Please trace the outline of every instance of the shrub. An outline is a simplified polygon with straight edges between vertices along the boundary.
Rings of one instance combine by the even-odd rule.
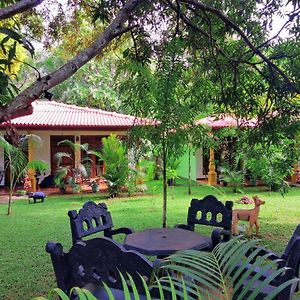
[[[108,137],[102,139],[103,146],[102,151],[101,158],[105,163],[106,168],[103,177],[107,180],[109,192],[111,198],[118,196],[120,191],[121,187],[125,185],[128,175],[129,169],[128,164],[128,160],[126,154],[126,150],[123,146],[121,141],[117,137],[117,136],[112,134]]]

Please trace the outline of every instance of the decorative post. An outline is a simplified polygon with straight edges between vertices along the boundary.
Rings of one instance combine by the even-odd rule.
[[[75,154],[74,152],[75,158],[75,168],[76,168],[80,165],[81,159],[81,153],[80,142],[81,144],[80,136],[75,136]]]
[[[211,185],[217,185],[217,174],[215,170],[214,150],[213,148],[210,148],[209,168],[208,177],[208,184]]]
[[[36,183],[35,170],[33,169],[28,169],[28,177],[30,181],[31,189],[32,192],[36,192]],[[29,135],[28,146],[28,160],[30,163],[33,159],[34,155],[34,150],[32,138]]]

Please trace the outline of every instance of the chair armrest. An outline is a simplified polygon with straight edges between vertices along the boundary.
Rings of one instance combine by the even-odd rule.
[[[224,242],[229,241],[229,240],[231,236],[231,232],[229,230],[219,229],[221,228],[217,228],[213,230],[211,236],[212,244],[213,248],[218,244],[222,242]]]
[[[111,238],[112,238],[113,235],[121,234],[125,234],[126,235],[130,234],[134,232],[134,230],[130,228],[123,227],[121,228],[116,229],[112,230],[109,230],[105,231],[105,236]]]
[[[178,228],[187,230],[194,231],[194,230],[193,226],[185,224],[177,224],[172,227],[174,228]]]

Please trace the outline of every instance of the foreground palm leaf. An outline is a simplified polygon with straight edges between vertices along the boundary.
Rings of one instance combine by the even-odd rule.
[[[267,254],[254,262],[253,264],[252,260],[259,250],[255,250],[251,255],[245,255],[259,243],[255,240],[247,241],[237,239],[233,239],[228,242],[220,244],[211,252],[198,251],[192,250],[180,251],[164,259],[160,264],[156,266],[152,277],[152,281],[149,286],[142,277],[144,285],[146,298],[147,300],[156,299],[164,300],[167,292],[171,299],[179,299],[223,300],[240,299],[255,300],[259,292],[278,275],[285,271],[283,268],[278,270],[271,276],[262,281],[260,285],[253,291],[250,290],[253,284],[252,280],[241,290],[242,285],[245,280],[255,268],[259,267],[261,271],[257,273],[253,280],[255,280],[259,277],[267,270],[271,268],[277,269],[277,265],[275,262],[267,263]],[[124,295],[124,299],[140,299],[136,286],[131,276],[125,278],[121,273]],[[78,300],[95,300],[96,298],[88,291],[84,289],[75,288],[71,291],[70,300],[75,292]],[[54,289],[49,293],[48,300],[55,299],[67,300],[70,298],[59,289]],[[265,300],[271,300],[287,286],[292,284],[298,279],[293,279],[276,288]],[[115,299],[109,287],[104,283],[104,287],[110,300]],[[155,288],[157,297],[150,296]],[[46,300],[45,298],[35,298],[35,300]],[[249,268],[250,261],[253,265]]]
[[[240,300],[245,299],[249,300],[256,299],[257,295],[277,276],[284,273],[285,269],[277,269],[277,265],[275,261],[267,262],[268,254],[252,262],[253,258],[259,253],[259,249],[253,251],[251,255],[245,255],[259,243],[255,240],[249,241],[245,241],[237,239],[233,239],[226,243],[219,244],[212,252],[207,252],[191,250],[181,251],[174,254],[165,259],[158,268],[157,274],[166,274],[158,280],[163,284],[163,288],[170,291],[169,279],[168,274],[172,274],[172,280],[175,287],[177,295],[184,297],[184,289],[189,293],[190,297],[197,299],[222,299],[226,300],[235,299]],[[278,287],[265,299],[272,299],[284,289],[287,285],[291,285],[298,279],[293,279]],[[263,273],[270,269],[277,270],[270,276],[261,281]],[[248,284],[243,286],[245,281],[254,270],[259,270]],[[262,283],[253,291],[250,289],[258,278]]]

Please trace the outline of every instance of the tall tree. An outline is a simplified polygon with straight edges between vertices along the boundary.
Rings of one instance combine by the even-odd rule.
[[[46,91],[61,83],[71,76],[80,68],[97,55],[102,54],[104,50],[112,41],[126,33],[132,37],[134,47],[138,50],[143,50],[146,40],[150,46],[144,55],[151,56],[151,52],[156,46],[156,41],[170,43],[171,32],[180,32],[186,49],[184,56],[190,68],[194,68],[201,71],[214,86],[215,94],[212,100],[220,110],[234,111],[238,116],[259,114],[259,119],[263,120],[276,110],[278,119],[288,111],[288,116],[290,120],[299,113],[299,104],[291,101],[300,90],[298,81],[299,75],[297,68],[291,67],[299,56],[299,32],[296,27],[299,22],[299,2],[294,0],[276,0],[258,5],[257,1],[227,1],[207,0],[203,1],[193,0],[158,0],[154,1],[140,0],[130,0],[126,2],[117,0],[104,1],[100,0],[95,8],[95,20],[99,19],[106,28],[92,43],[56,70],[38,79],[9,102],[0,112],[0,121],[30,113],[31,103]],[[290,36],[288,42],[284,41],[276,34],[272,37],[268,37],[268,30],[272,24],[273,16],[280,15],[282,3],[291,10],[286,14],[287,20],[283,27],[289,31]],[[24,0],[8,5],[14,1],[5,1],[7,6],[0,11],[1,19],[11,17],[29,8],[24,5],[29,2]],[[32,51],[28,43],[18,35],[10,35],[9,37],[26,46],[28,50]],[[80,5],[94,4],[94,1],[82,1]],[[51,30],[61,36],[65,33],[58,30]],[[40,1],[31,1],[36,4]]]
[[[190,127],[193,127],[193,122],[198,113],[206,105],[201,100],[196,92],[192,92],[194,88],[194,72],[188,68],[184,54],[185,48],[180,37],[173,36],[172,40],[166,45],[161,45],[155,53],[156,59],[148,60],[144,52],[138,52],[129,50],[124,53],[124,62],[121,62],[121,66],[119,71],[127,80],[120,82],[120,88],[121,94],[125,97],[124,106],[130,113],[149,118],[153,120],[153,124],[137,129],[137,136],[139,141],[150,142],[162,160],[163,182],[163,227],[166,227],[167,215],[167,165],[171,158],[176,159],[182,154],[188,141],[188,132]],[[204,79],[203,86],[207,83]]]

